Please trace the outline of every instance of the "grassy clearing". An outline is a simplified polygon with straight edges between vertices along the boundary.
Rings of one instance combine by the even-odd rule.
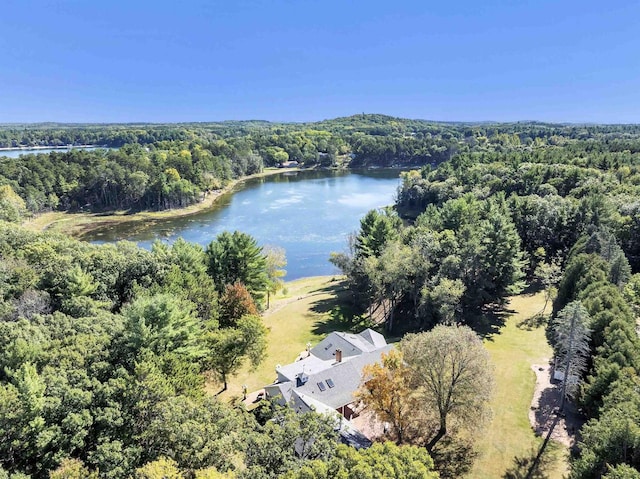
[[[536,454],[542,439],[535,436],[529,422],[528,414],[535,386],[535,375],[531,368],[532,364],[541,363],[543,359],[552,357],[552,350],[546,339],[544,326],[527,329],[522,323],[540,311],[544,303],[543,294],[523,295],[512,298],[508,306],[504,324],[496,333],[488,335],[485,344],[490,353],[495,369],[495,390],[492,402],[493,419],[477,442],[480,454],[469,477],[483,479],[504,477],[505,472],[515,467],[518,461],[525,462]],[[561,478],[568,470],[565,448],[557,447],[554,460],[548,465],[547,472],[549,479]]]
[[[491,479],[505,477],[506,471],[513,470],[519,461],[525,473],[528,462],[535,455],[542,440],[535,436],[529,422],[528,413],[535,385],[535,375],[530,366],[551,357],[552,351],[546,339],[543,326],[528,328],[522,323],[539,312],[544,302],[542,294],[514,296],[502,318],[503,323],[484,328],[487,334],[485,344],[491,355],[495,368],[495,392],[492,402],[493,418],[477,442],[479,455],[468,478]],[[312,277],[287,283],[286,295],[280,294],[272,303],[271,309],[265,314],[264,321],[269,330],[267,355],[263,363],[256,368],[246,367],[229,382],[229,389],[220,395],[223,399],[240,396],[244,383],[251,392],[275,380],[275,365],[291,363],[306,346],[307,342],[316,343],[332,330],[348,330],[350,325],[343,320],[350,312],[343,310],[344,286],[340,278],[326,277]],[[565,449],[558,445],[546,469],[548,479],[561,478],[568,470]],[[220,390],[220,385],[213,382],[208,385],[208,391],[214,395]],[[353,325],[353,330],[362,330],[366,325]]]
[[[243,384],[247,386],[249,391],[254,391],[274,381],[276,377],[275,368],[277,364],[287,364],[293,362],[301,352],[305,350],[307,343],[317,344],[327,334],[334,330],[348,330],[352,325],[345,322],[343,318],[350,313],[343,308],[341,300],[346,293],[341,277],[320,276],[297,280],[287,283],[285,294],[280,293],[272,302],[271,308],[264,314],[264,324],[269,330],[267,351],[265,359],[256,369],[248,365],[236,376],[229,381],[228,390],[221,394],[221,398],[230,398],[241,394]],[[207,387],[208,392],[215,394],[220,390],[220,384],[212,382]],[[357,324],[354,329],[360,329]]]
[[[232,181],[222,189],[209,193],[204,200],[198,203],[184,208],[159,211],[145,211],[132,213],[131,211],[117,211],[106,214],[98,213],[49,212],[40,214],[24,222],[24,226],[28,229],[35,231],[47,230],[69,234],[73,236],[79,236],[93,230],[114,224],[127,223],[152,222],[176,217],[193,215],[212,207],[221,196],[230,193],[248,179],[262,177],[297,170],[293,168],[265,168],[263,172]]]

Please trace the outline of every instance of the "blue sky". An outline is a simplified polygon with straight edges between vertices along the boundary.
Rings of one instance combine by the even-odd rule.
[[[525,120],[619,123],[640,122],[640,2],[537,0],[474,1],[280,0],[265,1],[163,0],[84,0],[80,1],[4,0],[0,8],[0,122],[64,121],[69,122],[162,122],[261,119],[277,121],[312,121],[364,112],[446,121]]]

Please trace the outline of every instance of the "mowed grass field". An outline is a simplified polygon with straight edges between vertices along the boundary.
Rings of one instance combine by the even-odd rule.
[[[469,476],[475,479],[492,479],[504,477],[505,472],[516,466],[516,459],[525,460],[535,456],[542,440],[535,435],[530,425],[528,415],[535,386],[535,374],[531,368],[532,364],[539,364],[552,357],[552,350],[546,339],[544,326],[526,328],[527,321],[540,312],[544,304],[543,293],[532,295],[519,295],[511,299],[501,319],[505,322],[496,331],[486,336],[485,345],[489,351],[495,370],[495,383],[494,394],[491,404],[493,418],[476,442],[479,455]],[[561,478],[568,472],[567,451],[561,446],[557,446],[553,455],[555,459],[549,466],[546,472],[549,479]],[[526,477],[524,475],[511,477]]]
[[[494,417],[479,436],[476,443],[479,455],[468,478],[491,479],[505,477],[505,472],[513,468],[517,458],[525,461],[535,455],[542,439],[535,436],[529,422],[528,414],[535,385],[535,375],[530,366],[551,357],[552,351],[546,339],[543,326],[527,328],[523,323],[540,311],[544,302],[542,294],[513,297],[498,321],[486,329],[485,344],[491,356],[495,370],[495,391],[491,404]],[[350,325],[342,321],[342,316],[348,314],[343,305],[346,292],[340,277],[313,277],[287,283],[287,294],[279,294],[263,318],[269,332],[267,354],[262,364],[255,369],[247,365],[240,373],[229,381],[229,388],[219,396],[225,399],[241,396],[243,383],[247,385],[249,392],[254,391],[275,380],[275,365],[293,362],[309,341],[315,344],[332,330],[347,330]],[[568,471],[566,450],[557,447],[556,458],[547,470],[547,478],[552,479],[561,478]],[[208,386],[209,392],[213,394],[220,392],[220,385],[212,382]],[[358,331],[366,327],[357,325],[351,329]]]
[[[247,364],[238,375],[231,378],[228,383],[228,390],[219,395],[223,398],[231,398],[242,394],[242,386],[246,385],[250,393],[276,380],[275,365],[280,364],[288,364],[295,361],[299,354],[306,349],[307,343],[317,344],[325,335],[334,330],[344,330],[351,325],[340,324],[340,313],[343,309],[343,296],[347,294],[340,276],[320,276],[301,279],[286,283],[284,292],[280,292],[271,302],[271,307],[264,314],[264,323],[269,331],[267,339],[267,352],[264,360],[258,367],[254,368]],[[210,393],[217,393],[220,389],[220,385],[212,382],[206,387]]]

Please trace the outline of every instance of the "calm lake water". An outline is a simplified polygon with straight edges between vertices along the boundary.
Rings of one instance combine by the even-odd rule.
[[[0,157],[17,158],[22,155],[33,154],[45,154],[53,152],[65,153],[74,148],[40,148],[42,149],[29,149],[7,150],[0,150]],[[88,150],[105,149],[111,149],[113,148],[97,147],[88,147],[84,148],[75,148],[76,149]]]
[[[224,230],[237,230],[253,235],[261,245],[275,245],[285,248],[288,262],[286,279],[291,280],[308,276],[336,274],[337,270],[328,260],[330,253],[347,251],[348,234],[359,230],[359,221],[368,210],[392,204],[400,182],[398,170],[371,170],[367,171],[305,171],[281,174],[248,180],[235,192],[221,197],[213,209],[191,216],[164,220],[153,224],[141,225],[133,223],[119,225],[90,233],[84,239],[98,243],[111,242],[124,239],[134,241],[147,249],[155,239],[172,242],[179,237],[205,246]]]

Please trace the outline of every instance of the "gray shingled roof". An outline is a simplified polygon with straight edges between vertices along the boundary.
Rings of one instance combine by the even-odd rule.
[[[380,361],[381,354],[389,351],[393,349],[393,345],[388,345],[374,351],[364,353],[347,361],[335,364],[332,368],[310,375],[307,382],[302,386],[296,388],[293,390],[328,405],[335,410],[352,402],[355,391],[359,388],[362,377],[361,372],[363,367],[368,364],[372,364]],[[327,378],[333,381],[334,387],[329,387],[327,383]],[[322,383],[324,391],[321,388],[317,383]]]
[[[343,356],[343,358],[358,355],[366,350],[355,345],[342,335],[344,333],[332,332],[312,349],[310,350],[311,354],[323,360],[335,360],[335,349],[341,349]]]
[[[368,329],[358,334],[353,334],[341,332],[332,332],[311,350],[311,354],[323,360],[331,360],[335,358],[335,350],[338,349],[342,350],[343,358],[359,355],[366,352],[371,352],[386,345],[386,341],[382,335],[370,329]]]
[[[290,381],[295,381],[296,376],[303,372],[309,375],[314,374],[331,367],[333,362],[332,360],[326,361],[313,355],[311,356],[287,365],[282,366],[275,368],[278,375],[283,377]]]
[[[282,404],[286,404],[290,402],[292,397],[293,389],[293,383],[289,382],[283,382],[281,383],[276,383],[265,387],[265,391],[272,397],[277,397],[278,395],[282,397]]]
[[[387,342],[383,335],[368,328],[358,335],[366,339],[370,343],[376,348],[380,348],[386,346]]]

